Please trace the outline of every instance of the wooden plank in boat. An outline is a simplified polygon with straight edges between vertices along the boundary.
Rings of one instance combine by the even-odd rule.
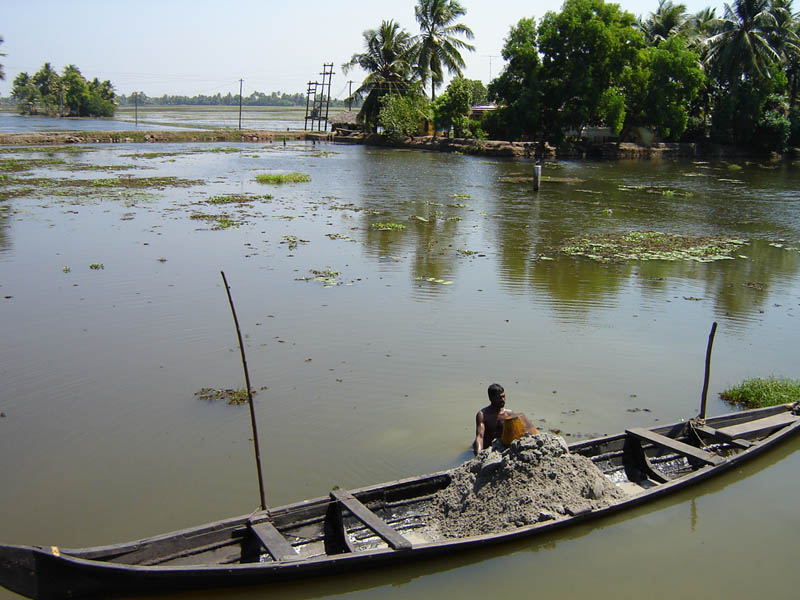
[[[735,438],[746,436],[753,436],[768,432],[791,424],[798,421],[798,417],[789,412],[786,412],[756,420],[721,428],[718,430]]]
[[[694,427],[696,430],[717,440],[742,449],[750,448],[754,444],[747,440],[738,438],[735,438],[729,434],[721,430],[710,427],[706,425],[699,426],[695,425]]]
[[[669,449],[677,453],[697,460],[706,464],[717,465],[725,462],[725,458],[662,435],[646,429],[638,428],[626,430],[626,433],[635,437]]]
[[[275,527],[270,521],[265,521],[258,523],[249,522],[248,526],[261,543],[276,561],[295,561],[301,558],[295,551],[291,545]]]
[[[404,537],[391,527],[356,498],[348,490],[333,490],[330,497],[339,502],[350,511],[353,515],[387,542],[392,549],[399,550],[410,550],[412,546],[411,542]]]

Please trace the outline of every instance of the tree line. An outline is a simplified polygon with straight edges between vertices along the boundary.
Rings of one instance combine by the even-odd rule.
[[[115,108],[114,100],[115,96],[113,85],[107,80],[101,82],[97,78],[87,81],[75,65],[65,67],[60,76],[47,61],[32,77],[23,71],[14,78],[11,96],[16,102],[19,111],[23,114],[41,114],[53,116],[97,116],[106,117],[113,116]]]
[[[151,97],[141,92],[118,96],[119,105],[147,105],[170,106],[176,105],[197,106],[239,106],[239,95],[228,93],[224,96],[220,93],[213,95],[201,95],[190,96],[165,94],[161,96]],[[242,105],[247,106],[306,106],[306,96],[302,93],[291,94],[279,92],[274,92],[270,94],[256,91],[242,98]],[[332,99],[331,104],[335,104]]]
[[[414,37],[392,21],[384,21],[378,29],[364,31],[364,51],[354,55],[344,67],[359,66],[369,74],[354,95],[365,97],[360,116],[369,130],[381,126],[391,135],[407,135],[419,129],[420,119],[429,119],[458,133],[498,139],[528,140],[557,145],[580,136],[588,126],[608,127],[623,141],[687,141],[745,145],[764,151],[784,151],[788,145],[800,145],[800,15],[792,10],[792,0],[733,0],[718,16],[713,8],[689,15],[684,4],[660,0],[655,11],[641,18],[602,0],[566,0],[558,12],[550,11],[539,20],[525,17],[511,27],[503,48],[504,70],[488,85],[488,96],[499,108],[474,121],[463,101],[472,83],[460,77],[463,64],[459,51],[474,49],[459,37],[472,38],[470,29],[457,21],[466,12],[456,0],[418,0],[414,11],[422,31]],[[442,80],[443,67],[456,76],[442,97],[435,99],[435,89]],[[425,99],[424,86],[431,80],[432,102]]]

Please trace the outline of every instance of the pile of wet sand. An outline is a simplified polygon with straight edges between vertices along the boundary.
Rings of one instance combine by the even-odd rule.
[[[623,497],[624,493],[615,487],[589,459],[569,452],[566,442],[558,436],[546,432],[522,437],[506,448],[498,443],[452,471],[452,482],[435,495],[430,514],[431,524],[442,537],[460,537],[499,532],[519,527],[562,518],[567,515],[604,507]]]

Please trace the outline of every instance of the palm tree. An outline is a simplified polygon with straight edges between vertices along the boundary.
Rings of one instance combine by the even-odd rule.
[[[687,34],[687,38],[691,46],[696,50],[705,45],[706,40],[716,33],[718,21],[715,8],[705,8],[687,18],[685,27]]]
[[[772,0],[770,7],[770,12],[775,20],[775,26],[770,32],[772,46],[787,63],[800,52],[798,33],[798,15],[792,13],[792,0]]]
[[[771,11],[776,21],[776,26],[772,33],[773,45],[785,62],[787,76],[789,83],[789,108],[795,107],[796,99],[800,85],[800,13],[792,13],[792,0],[772,0]]]
[[[0,80],[5,80],[5,75],[2,64],[0,64]],[[2,36],[0,36],[0,44],[2,44],[4,40]],[[1,52],[0,53],[0,57],[6,56],[6,54]]]
[[[733,5],[726,4],[723,16],[718,22],[718,32],[709,38],[706,59],[712,71],[723,80],[735,85],[743,79],[755,77],[769,77],[770,67],[780,60],[780,54],[773,46],[771,33],[777,25],[775,17],[770,11],[770,0],[734,0]]]
[[[420,26],[420,34],[417,38],[418,50],[417,68],[424,84],[430,77],[432,89],[431,99],[435,101],[435,91],[443,82],[443,67],[451,74],[462,75],[462,69],[466,66],[459,50],[475,51],[475,47],[459,38],[459,35],[471,40],[474,36],[472,29],[455,21],[467,13],[457,0],[419,0],[415,10],[415,17]]]
[[[651,14],[649,18],[639,24],[648,41],[652,44],[655,45],[673,35],[680,33],[684,28],[687,22],[686,7],[684,4],[675,4],[670,0],[660,0],[658,8],[656,12]]]
[[[405,94],[413,80],[413,70],[412,57],[413,41],[411,35],[392,20],[383,21],[378,29],[370,29],[363,32],[365,50],[361,53],[354,54],[350,60],[341,67],[345,73],[357,66],[368,73],[358,89],[353,93],[352,98],[358,100],[365,98],[358,116],[370,129],[374,129],[380,109],[380,98],[388,94]]]

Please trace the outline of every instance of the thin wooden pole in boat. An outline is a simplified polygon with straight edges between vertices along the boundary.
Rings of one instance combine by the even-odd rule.
[[[239,325],[230,290],[224,272],[221,271],[222,278],[225,285],[236,329],[245,377],[251,420],[252,431],[253,435],[255,456],[258,475],[261,509],[265,511],[267,510],[261,464],[259,442],[258,434],[250,381],[242,338]]]
[[[717,322],[715,321],[712,325],[708,340],[705,364],[705,369],[704,382],[701,400],[701,409],[698,418],[701,419],[706,419],[707,394],[710,376],[711,356],[712,348],[715,334],[717,327]]]

